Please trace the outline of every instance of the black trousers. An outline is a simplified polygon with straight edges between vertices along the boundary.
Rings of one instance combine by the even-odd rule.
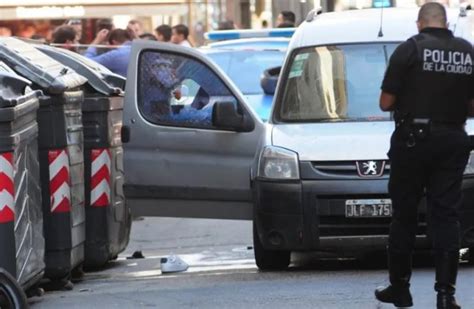
[[[454,251],[460,249],[460,232],[458,210],[462,202],[462,176],[469,157],[469,139],[463,128],[443,128],[433,128],[431,134],[422,141],[417,141],[415,146],[408,147],[405,139],[397,129],[391,137],[391,147],[388,154],[391,166],[389,185],[389,193],[392,200],[393,214],[389,238],[389,250],[399,253],[411,253],[414,248],[417,226],[418,204],[426,192],[429,213],[427,218],[431,225],[433,249],[440,251]]]

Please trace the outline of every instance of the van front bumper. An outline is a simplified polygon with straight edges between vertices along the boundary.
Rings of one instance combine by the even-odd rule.
[[[264,248],[268,250],[311,251],[326,251],[330,252],[355,249],[359,251],[383,249],[386,245],[391,218],[345,218],[345,202],[349,199],[383,199],[388,198],[387,185],[389,179],[361,180],[305,180],[284,182],[256,179],[252,182],[254,202],[254,219],[260,240]],[[463,247],[474,247],[474,178],[465,178],[463,182],[464,201],[460,212]],[[425,201],[424,198],[419,207],[419,222],[417,236],[416,247],[420,249],[426,249],[431,247],[430,232]]]

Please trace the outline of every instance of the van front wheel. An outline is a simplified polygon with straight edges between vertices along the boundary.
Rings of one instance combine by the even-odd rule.
[[[256,225],[254,223],[253,228],[253,239],[255,259],[257,265],[260,270],[284,270],[288,268],[290,261],[291,251],[283,250],[285,251],[268,250],[264,249],[262,245],[258,236]]]

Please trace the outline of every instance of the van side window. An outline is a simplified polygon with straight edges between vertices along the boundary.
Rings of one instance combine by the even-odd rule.
[[[192,57],[153,51],[144,51],[139,58],[138,87],[137,99],[139,111],[147,121],[158,125],[212,129],[212,109],[215,102],[231,102],[237,105],[237,100],[217,75],[204,64]]]

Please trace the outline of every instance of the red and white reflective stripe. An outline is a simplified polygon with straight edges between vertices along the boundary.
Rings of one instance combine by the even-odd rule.
[[[111,167],[111,155],[108,149],[93,149],[91,153],[91,194],[90,198],[91,202],[91,206],[96,207],[107,207],[110,203],[111,187],[110,189]]]
[[[13,153],[4,153],[0,155],[0,223],[5,223],[14,221],[14,202],[15,198],[14,185],[14,174],[13,157]]]
[[[50,180],[50,190],[51,212],[54,213],[60,213],[69,212],[71,209],[70,177],[69,168],[69,158],[66,150],[51,150],[48,152]]]

